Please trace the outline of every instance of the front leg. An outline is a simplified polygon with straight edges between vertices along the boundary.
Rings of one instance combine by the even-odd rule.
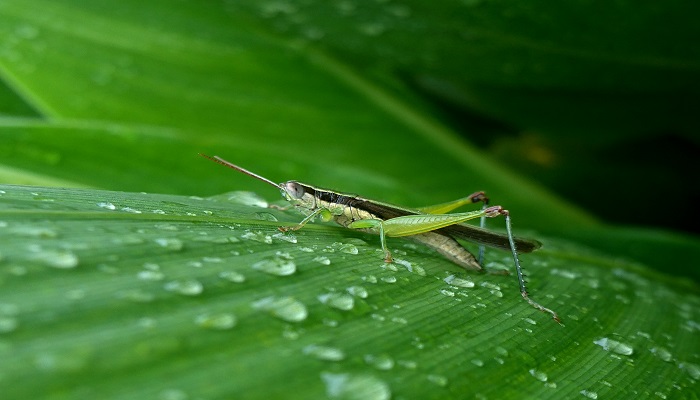
[[[317,208],[306,217],[298,224],[294,226],[281,226],[277,228],[282,232],[295,231],[300,229],[317,216],[321,216],[322,220],[327,221],[331,219],[332,215],[328,209],[324,208]]]

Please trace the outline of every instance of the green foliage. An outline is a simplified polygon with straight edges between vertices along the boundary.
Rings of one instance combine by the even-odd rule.
[[[553,51],[541,71],[514,70],[500,57],[517,47],[520,60],[532,59],[543,40],[546,31],[523,37],[526,25],[508,23],[524,13],[495,2],[469,1],[437,8],[420,3],[375,2],[367,9],[346,1],[316,7],[284,2],[261,2],[11,0],[0,3],[0,183],[0,233],[0,393],[2,398],[348,398],[495,398],[646,397],[695,398],[700,371],[698,285],[675,275],[697,275],[698,240],[673,233],[610,227],[494,162],[444,126],[419,93],[468,94],[469,106],[522,123],[534,115],[490,96],[516,100],[517,81],[560,89],[577,71],[560,68],[567,52]],[[220,155],[277,181],[293,179],[410,207],[449,201],[480,189],[512,212],[516,233],[543,240],[543,250],[523,256],[533,298],[561,313],[565,328],[521,301],[514,277],[469,274],[410,240],[389,240],[400,262],[383,264],[377,237],[314,223],[292,236],[280,234],[275,227],[299,221],[298,215],[261,208],[255,195],[218,195],[231,190],[255,190],[270,199],[277,195],[255,181],[197,157],[197,152]],[[480,38],[462,55],[453,35],[437,41],[423,31],[455,33],[464,17]],[[488,251],[491,268],[511,267],[508,253]],[[640,81],[673,64],[656,63],[627,78]],[[395,69],[411,76],[412,87],[395,80]],[[552,127],[577,121],[556,112]]]

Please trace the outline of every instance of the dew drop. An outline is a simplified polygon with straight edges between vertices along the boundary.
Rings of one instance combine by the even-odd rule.
[[[392,276],[387,276],[389,277],[382,277],[381,280],[386,283],[396,283],[397,281],[396,277]]]
[[[475,285],[473,281],[455,277],[455,275],[450,275],[443,280],[448,284],[452,286],[464,288],[473,288]]]
[[[695,380],[700,380],[700,366],[697,365],[692,363],[685,363],[685,362],[679,364],[679,368],[686,371],[691,378]]]
[[[274,215],[268,212],[257,212],[256,211],[255,216],[256,219],[264,221],[277,222],[278,220]]]
[[[331,264],[331,260],[328,257],[324,256],[318,256],[314,258],[313,261],[317,262],[323,265],[329,265]]]
[[[351,295],[343,293],[328,293],[317,296],[320,301],[330,307],[345,311],[351,310],[354,306],[354,299]]]
[[[252,304],[253,308],[269,312],[272,315],[282,320],[289,322],[299,322],[305,320],[308,315],[307,307],[299,301],[291,297],[267,297],[257,301]]]
[[[393,368],[395,364],[394,360],[389,356],[385,354],[378,355],[366,354],[364,358],[365,363],[379,370],[389,370]]]
[[[183,249],[183,243],[180,239],[174,238],[158,238],[154,240],[159,246],[172,251],[179,251]]]
[[[219,314],[202,314],[197,316],[194,321],[197,325],[201,327],[206,329],[217,330],[227,330],[232,328],[236,325],[237,321],[236,317],[232,314],[228,313],[221,313]]]
[[[428,374],[427,377],[428,381],[441,387],[446,387],[448,383],[448,378],[442,375],[434,374]]]
[[[313,345],[306,346],[303,350],[303,354],[310,355],[320,360],[327,361],[341,361],[345,359],[345,355],[343,351],[337,348],[333,347],[317,345],[311,344]]]
[[[179,389],[165,389],[160,392],[158,396],[158,400],[188,400],[189,398],[186,392]]]
[[[50,267],[61,269],[69,269],[77,267],[79,263],[79,257],[74,253],[67,250],[37,250],[39,251],[31,256],[32,260],[38,261]]]
[[[289,256],[281,255],[276,255],[275,257],[263,259],[253,264],[252,268],[268,274],[279,276],[287,276],[296,273],[296,264]]]
[[[368,297],[368,292],[364,287],[360,286],[351,286],[346,289],[347,292],[352,295],[356,297],[358,297],[364,299]]]
[[[139,214],[143,213],[142,212],[142,211],[135,209],[131,207],[122,207],[121,210],[122,211],[130,213]]]
[[[58,237],[58,233],[53,229],[47,227],[35,226],[19,226],[11,229],[11,233],[15,234],[19,236],[35,238],[44,239],[50,239]]]
[[[159,281],[163,279],[164,279],[164,275],[162,272],[154,270],[142,270],[144,271],[139,271],[137,274],[137,278],[141,280],[148,281]]]
[[[240,273],[233,271],[221,271],[218,276],[221,278],[231,282],[237,283],[241,283],[245,282],[246,279],[244,275]]]
[[[19,325],[19,324],[16,318],[12,317],[0,316],[0,334],[9,333],[16,330]]]
[[[440,292],[445,296],[450,297],[454,297],[455,295],[456,294],[452,291],[444,289],[443,288]]]
[[[272,234],[272,238],[282,241],[295,244],[298,242],[296,236],[290,232],[289,232],[284,233],[280,232],[273,235]]]
[[[666,348],[662,347],[655,347],[650,349],[651,352],[657,356],[662,360],[666,362],[671,362],[673,359],[672,355]]]
[[[338,249],[341,252],[354,255],[358,254],[358,249],[354,244],[348,243],[344,243],[346,244],[339,244]]]
[[[329,398],[343,400],[388,400],[391,396],[391,392],[389,386],[383,381],[371,375],[361,374],[335,373],[324,372],[320,375],[326,387],[326,392]]]
[[[597,392],[593,391],[585,390],[581,390],[580,393],[581,394],[586,397],[590,399],[597,399],[598,397],[598,396]]]
[[[592,342],[602,347],[604,350],[613,352],[614,353],[624,355],[633,355],[633,348],[629,345],[606,337]]]
[[[524,318],[523,321],[528,323],[532,325],[536,325],[537,323],[536,321],[530,318]]]
[[[110,202],[100,202],[96,204],[98,206],[105,209],[110,210],[116,210],[116,206]]]
[[[471,362],[474,365],[478,367],[483,367],[484,365],[484,364],[483,360],[479,359],[472,359]]]
[[[260,231],[253,232],[249,231],[248,231],[241,235],[242,239],[255,241],[267,244],[271,244],[272,242],[272,236],[266,234]]]
[[[534,369],[530,369],[529,372],[534,378],[542,382],[547,382],[548,378],[547,374],[541,371]]]
[[[197,296],[203,292],[203,285],[199,281],[192,279],[186,280],[178,280],[167,282],[164,287],[168,291],[180,294],[186,296]]]

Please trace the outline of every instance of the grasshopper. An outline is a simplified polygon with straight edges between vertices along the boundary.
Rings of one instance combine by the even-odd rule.
[[[537,241],[513,237],[509,212],[500,206],[489,206],[485,193],[480,191],[454,201],[426,207],[411,209],[319,188],[293,180],[284,182],[279,184],[216,156],[199,155],[267,183],[279,189],[284,199],[306,216],[300,223],[290,227],[278,227],[283,232],[299,230],[307,223],[317,218],[325,222],[332,220],[343,227],[378,234],[386,263],[393,263],[393,258],[386,244],[386,237],[400,237],[407,236],[433,249],[449,260],[468,270],[483,271],[482,265],[484,245],[510,250],[515,264],[521,295],[533,307],[543,312],[549,313],[556,322],[561,323],[557,313],[531,299],[525,285],[525,278],[517,255],[518,251],[529,252],[536,250],[541,244]],[[506,225],[506,235],[484,229],[485,218],[504,216]],[[480,202],[484,205],[481,210],[461,213],[445,214],[461,206]],[[458,243],[458,239],[479,243],[479,259]],[[481,228],[461,223],[480,217]]]

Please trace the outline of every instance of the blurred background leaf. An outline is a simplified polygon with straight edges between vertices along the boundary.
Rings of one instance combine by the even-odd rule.
[[[692,105],[698,103],[697,6],[675,1],[657,5],[571,1],[559,5],[475,0],[431,4],[415,1],[326,2],[258,1],[137,1],[7,1],[0,2],[0,182],[7,183],[207,196],[235,189],[265,191],[259,183],[196,157],[199,152],[217,154],[277,181],[292,179],[408,206],[419,206],[457,198],[477,190],[486,190],[495,204],[502,204],[512,212],[517,233],[572,239],[618,259],[644,263],[667,274],[700,278],[696,217],[697,187],[687,179],[697,175],[698,121]],[[656,225],[650,229],[622,224]],[[684,288],[697,294],[695,283]]]

